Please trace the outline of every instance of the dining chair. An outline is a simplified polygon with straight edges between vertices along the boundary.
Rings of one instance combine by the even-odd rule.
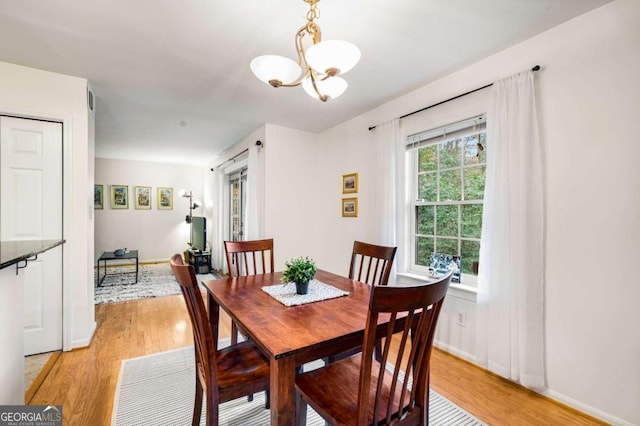
[[[234,277],[268,273],[274,273],[274,267],[273,239],[263,239],[261,240],[239,241],[224,241],[226,259],[230,277]],[[232,320],[231,329],[231,343],[236,344],[238,340],[238,328],[236,323]]]
[[[397,247],[392,247],[376,245],[358,241],[354,241],[349,270],[348,278],[352,279],[372,285],[387,285],[393,264]],[[327,364],[342,359],[360,352],[362,348],[358,347],[344,352],[326,357],[322,360]],[[380,361],[381,352],[380,348],[381,342],[379,340],[376,351],[376,358]]]
[[[427,425],[429,412],[429,371],[431,351],[436,325],[449,284],[451,273],[432,283],[411,287],[377,286],[372,287],[362,347],[362,354],[341,360],[315,370],[298,375],[295,381],[296,393],[296,423],[305,425],[307,403],[330,424],[341,425]],[[374,359],[374,348],[381,331],[377,328],[378,319],[381,315],[390,317],[388,325],[383,331],[385,339],[381,363]],[[390,356],[392,340],[397,347],[396,358]],[[404,319],[405,323],[399,331],[394,330],[400,321]]]
[[[349,278],[372,285],[387,285],[392,267],[397,247],[390,247],[371,244],[358,241],[354,241],[349,272]]]
[[[192,325],[194,340],[196,371],[196,389],[192,422],[193,426],[200,425],[203,397],[203,390],[206,397],[206,425],[218,425],[218,407],[220,403],[262,391],[266,392],[266,408],[269,408],[269,362],[252,342],[246,341],[217,350],[217,324],[213,327],[209,320],[200,288],[193,268],[184,262],[180,254],[175,254],[170,260],[171,268],[183,294]]]

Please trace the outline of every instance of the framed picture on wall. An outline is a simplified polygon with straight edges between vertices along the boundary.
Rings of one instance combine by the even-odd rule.
[[[342,200],[342,217],[357,217],[358,213],[358,198],[346,198]]]
[[[173,188],[159,187],[158,190],[158,210],[173,210]]]
[[[128,190],[128,185],[111,185],[111,209],[129,209]]]
[[[136,186],[134,191],[135,197],[135,209],[151,209],[151,187],[141,186]]]
[[[358,193],[358,173],[353,173],[351,174],[347,174],[342,176],[342,194],[353,193]]]
[[[99,184],[95,184],[97,185],[94,185],[94,209],[103,209],[104,207],[104,202],[103,185]]]

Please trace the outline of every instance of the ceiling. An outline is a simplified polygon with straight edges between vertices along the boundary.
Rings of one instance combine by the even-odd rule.
[[[278,54],[295,59],[294,34],[304,23],[308,5],[301,0],[192,0],[185,2],[170,0],[84,0],[0,0],[0,60],[88,79],[96,95],[96,157],[202,165],[266,122],[314,132],[322,131],[505,48],[606,3],[611,0],[323,0],[318,4],[321,14],[319,21],[324,39],[343,39],[358,45],[363,57],[357,66],[344,76],[350,86],[342,97],[323,103],[308,96],[301,87],[272,89],[254,77],[249,68],[250,60],[261,54]]]

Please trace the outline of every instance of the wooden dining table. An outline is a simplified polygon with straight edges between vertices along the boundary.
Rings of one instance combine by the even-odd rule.
[[[324,283],[349,292],[347,296],[300,305],[287,307],[261,289],[266,286],[280,285],[281,272],[209,281],[202,284],[207,288],[209,313],[215,341],[218,337],[219,308],[224,309],[240,328],[259,348],[270,361],[271,425],[290,425],[294,424],[295,398],[295,378],[296,368],[308,362],[339,353],[362,344],[370,296],[370,286],[326,271],[318,270],[314,279]],[[388,322],[388,316],[380,316],[379,327]]]

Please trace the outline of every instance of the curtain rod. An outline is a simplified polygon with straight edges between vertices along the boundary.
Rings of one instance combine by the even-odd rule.
[[[494,84],[492,83],[481,87],[464,93],[456,96],[434,104],[406,114],[399,117],[401,119],[408,117],[412,115],[426,110],[440,105],[459,98],[470,94],[484,89],[492,86]],[[540,70],[542,68],[538,65],[536,65],[530,70],[535,72]],[[373,130],[378,126],[372,126],[368,128],[369,131]]]
[[[217,169],[223,165],[231,161],[233,161],[237,158],[246,153],[250,150],[247,147],[246,149],[235,155],[229,159],[224,161],[213,168],[209,170],[213,172]],[[262,145],[262,143],[259,139],[255,144],[258,147]]]

